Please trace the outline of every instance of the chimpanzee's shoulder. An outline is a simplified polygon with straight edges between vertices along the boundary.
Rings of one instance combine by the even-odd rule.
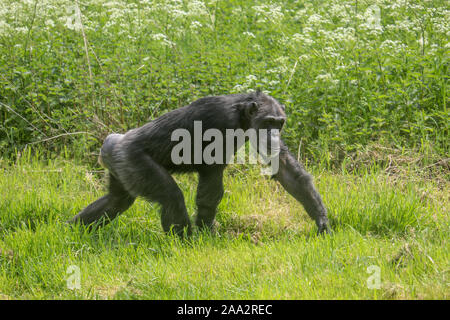
[[[246,99],[249,94],[228,94],[230,95],[210,96],[204,97],[194,101],[188,107],[195,108],[205,108],[220,107],[224,108],[231,107],[233,104]]]

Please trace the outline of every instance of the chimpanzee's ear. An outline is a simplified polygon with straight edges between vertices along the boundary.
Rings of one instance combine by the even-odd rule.
[[[255,115],[258,110],[258,106],[257,102],[253,101],[249,102],[242,102],[234,104],[233,107],[237,108],[242,115],[249,119]]]
[[[257,102],[253,101],[252,102],[246,103],[245,106],[245,114],[248,119],[252,118],[257,112],[258,110],[258,106]]]

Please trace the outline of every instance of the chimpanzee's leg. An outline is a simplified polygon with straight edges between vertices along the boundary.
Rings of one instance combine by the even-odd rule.
[[[223,184],[223,168],[217,167],[219,168],[210,168],[210,170],[200,172],[199,175],[199,184],[198,184],[196,200],[198,211],[196,218],[196,225],[199,227],[204,227],[211,228],[213,224],[216,213],[216,209],[222,198],[224,193]]]
[[[318,233],[329,232],[329,228],[327,216],[327,211],[318,192],[316,190],[312,181],[312,177],[296,159],[290,153],[284,143],[281,143],[281,149],[279,157],[279,170],[274,176],[289,193],[303,205],[308,214],[316,223],[318,227]]]
[[[133,203],[135,199],[127,192],[119,181],[111,174],[109,176],[109,193],[92,203],[74,217],[68,222],[73,223],[79,222],[85,225],[93,226],[95,224],[105,225],[115,218],[115,217],[129,208]]]
[[[162,206],[161,215],[161,222],[164,232],[170,232],[172,228],[174,233],[182,236],[186,227],[188,236],[191,232],[191,226],[184,199],[183,193],[167,170],[156,162],[147,154],[136,152],[134,155],[130,154],[125,161],[126,165],[121,165],[117,171],[121,180],[129,193],[135,197],[141,196],[150,201],[156,201]]]

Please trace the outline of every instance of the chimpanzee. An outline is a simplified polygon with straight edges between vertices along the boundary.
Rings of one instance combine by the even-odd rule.
[[[265,140],[279,142],[279,167],[272,177],[276,180],[296,199],[301,202],[310,217],[315,220],[318,227],[318,233],[329,232],[327,211],[319,194],[314,187],[311,176],[293,156],[277,134],[273,135],[274,130],[281,130],[286,120],[284,106],[272,97],[260,91],[256,91],[245,94],[234,94],[201,98],[188,105],[167,113],[139,128],[133,129],[123,134],[111,134],[105,140],[100,152],[99,162],[109,170],[109,193],[92,203],[74,217],[70,222],[78,222],[90,226],[107,223],[129,208],[138,196],[150,201],[154,201],[162,205],[161,221],[164,232],[173,232],[179,235],[191,234],[191,225],[182,192],[170,174],[177,172],[198,172],[199,178],[196,199],[197,208],[196,225],[201,228],[211,228],[216,214],[216,209],[223,196],[223,172],[228,162],[229,154],[223,162],[207,163],[203,160],[199,161],[181,163],[174,161],[172,151],[178,142],[173,140],[173,132],[179,128],[194,136],[195,124],[201,122],[202,133],[212,128],[226,136],[230,130],[267,129],[268,135]],[[204,140],[200,148],[192,146],[192,154],[202,152],[206,146]]]

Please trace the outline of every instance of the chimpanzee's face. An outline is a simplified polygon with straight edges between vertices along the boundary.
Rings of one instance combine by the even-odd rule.
[[[273,156],[278,154],[280,147],[281,131],[286,120],[286,116],[284,108],[278,101],[271,97],[263,94],[261,94],[258,102],[257,109],[254,113],[251,123],[252,128],[256,129],[258,133],[258,152],[263,156]],[[260,129],[266,129],[261,132]]]
[[[286,115],[283,106],[277,101],[273,98],[269,96],[263,96],[259,102],[258,109],[253,120],[253,127],[256,129],[274,129],[280,132],[286,120]]]

